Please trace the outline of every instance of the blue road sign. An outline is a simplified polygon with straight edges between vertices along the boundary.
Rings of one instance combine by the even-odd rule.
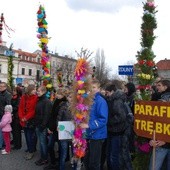
[[[130,75],[128,76],[133,75],[133,65],[120,65],[122,66],[118,66],[119,71],[119,75]]]
[[[21,83],[22,85],[23,79],[24,78],[16,78],[16,84],[17,84]]]
[[[14,51],[10,50],[5,50],[4,55],[9,56],[14,56]]]

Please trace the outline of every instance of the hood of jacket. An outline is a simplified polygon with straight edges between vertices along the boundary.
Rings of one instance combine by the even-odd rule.
[[[117,90],[112,94],[110,98],[111,98],[111,100],[123,99],[121,100],[126,101],[126,94],[121,90],[119,89]]]

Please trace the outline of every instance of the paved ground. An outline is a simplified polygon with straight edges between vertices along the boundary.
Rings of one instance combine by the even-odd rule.
[[[23,147],[19,150],[12,150],[10,154],[8,155],[1,155],[1,152],[0,155],[0,170],[43,170],[43,166],[36,166],[34,162],[38,160],[40,158],[39,155],[39,151],[36,152],[35,155],[32,160],[28,160],[30,161],[24,159],[25,154],[26,154],[24,150],[26,149],[24,137],[23,138]],[[68,161],[67,163],[66,170],[70,170],[71,168],[70,169],[70,164]]]
[[[8,155],[2,155],[0,151],[0,170],[43,170],[43,167],[45,166],[36,166],[34,162],[38,160],[40,158],[39,151],[38,147],[37,146],[37,151],[34,156],[31,160],[25,160],[24,157],[26,153],[25,151],[26,147],[25,138],[23,133],[22,132],[23,144],[23,145],[21,149],[19,150],[12,150],[10,154]],[[66,170],[70,170],[72,169],[69,160],[66,164]],[[83,166],[81,170],[84,170]]]

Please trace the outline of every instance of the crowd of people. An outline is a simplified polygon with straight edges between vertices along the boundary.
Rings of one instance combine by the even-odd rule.
[[[24,132],[27,149],[26,147],[25,150],[26,154],[24,158],[29,161],[34,157],[35,152],[40,152],[40,158],[35,162],[35,166],[43,166],[43,170],[54,169],[65,170],[65,163],[69,156],[69,147],[73,143],[69,140],[58,140],[58,121],[70,121],[74,119],[70,109],[70,105],[72,101],[72,87],[62,88],[56,90],[52,102],[46,95],[47,91],[46,87],[42,86],[37,87],[31,83],[23,90],[19,85],[10,90],[5,82],[0,82],[0,145],[1,153],[4,155],[10,154],[13,150],[18,150],[22,148],[22,131]],[[81,160],[83,165],[86,170],[104,170],[106,166],[108,170],[135,170],[132,163],[133,159],[132,155],[135,153],[135,133],[133,130],[133,114],[132,117],[132,121],[127,121],[127,109],[124,104],[127,103],[132,113],[134,113],[135,99],[141,100],[141,97],[135,86],[132,82],[124,83],[119,80],[114,80],[101,90],[99,81],[93,79],[91,92],[94,96],[89,115],[89,121],[86,123],[81,123],[79,127],[86,129],[87,149],[85,157]],[[151,147],[156,147],[155,170],[160,170],[164,161],[168,170],[170,170],[170,144],[163,141],[155,140],[152,139],[148,142]],[[170,80],[159,79],[154,84],[151,92],[152,100],[157,101],[162,101],[166,102],[170,101]],[[152,155],[147,169],[152,170]],[[72,167],[76,170],[76,165]],[[55,148],[57,142],[57,149]]]

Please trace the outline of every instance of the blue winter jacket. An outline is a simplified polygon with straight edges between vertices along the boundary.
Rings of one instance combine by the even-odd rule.
[[[91,108],[89,120],[89,124],[88,122],[89,127],[86,132],[86,135],[87,139],[95,139],[93,140],[103,139],[107,138],[107,130],[108,112],[108,106],[106,100],[99,94],[101,93],[96,93],[94,98],[94,102]]]

